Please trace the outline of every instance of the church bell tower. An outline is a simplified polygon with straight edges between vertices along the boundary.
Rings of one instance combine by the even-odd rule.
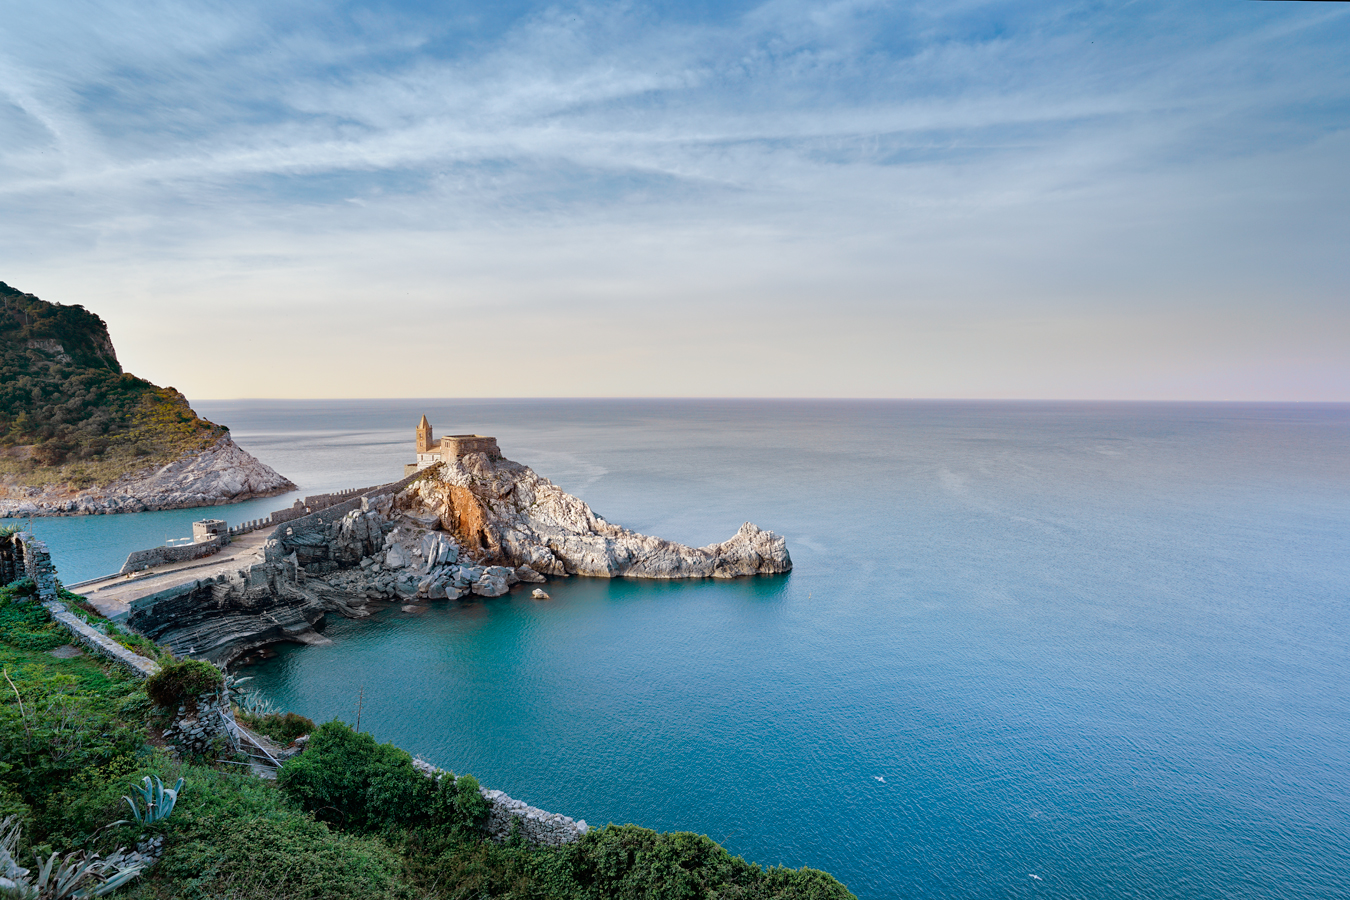
[[[433,442],[432,427],[424,414],[416,430],[416,448],[418,453],[427,453],[433,451]]]

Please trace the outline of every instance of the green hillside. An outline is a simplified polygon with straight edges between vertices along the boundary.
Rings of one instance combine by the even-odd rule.
[[[187,451],[208,448],[227,430],[195,415],[183,395],[122,371],[103,319],[80,306],[48,303],[0,282],[0,483],[31,486],[62,485],[80,489],[105,485],[125,473],[168,463]]]

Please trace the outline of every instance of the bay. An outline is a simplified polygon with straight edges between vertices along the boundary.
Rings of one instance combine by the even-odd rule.
[[[796,567],[788,576],[721,582],[553,581],[543,604],[518,593],[493,600],[439,604],[420,617],[391,611],[366,621],[331,621],[332,647],[292,647],[248,672],[277,704],[317,719],[361,717],[361,729],[537,806],[588,820],[705,832],[750,860],[830,870],[861,897],[1332,897],[1350,895],[1350,406],[637,400],[198,402],[201,413],[231,426],[238,442],[312,493],[392,480],[410,456],[412,427],[424,411],[440,432],[494,433],[505,452],[579,495],[612,522],[696,545],[726,539],[746,519],[786,536]],[[188,532],[202,510],[35,522],[67,582],[113,570],[129,550]],[[237,522],[290,503],[285,496],[206,511]]]

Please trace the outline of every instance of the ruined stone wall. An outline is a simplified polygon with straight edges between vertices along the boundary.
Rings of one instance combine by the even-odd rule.
[[[39,600],[43,602],[58,602],[60,585],[47,546],[30,532],[21,531],[2,541],[4,547],[0,555],[0,584],[8,584],[26,577],[34,582]]]
[[[22,568],[21,552],[11,540],[0,540],[0,586],[8,585],[22,577],[20,573]]]
[[[227,696],[223,692],[203,694],[196,699],[196,711],[190,711],[184,706],[179,707],[172,723],[163,732],[164,740],[184,754],[217,756],[227,751],[235,751],[239,749],[234,729],[230,727],[233,717]]]
[[[70,611],[59,599],[60,583],[46,545],[28,532],[20,532],[0,542],[0,585],[11,583],[26,577],[31,578],[37,587],[38,600],[48,611],[56,622],[68,631],[76,641],[95,653],[108,658],[121,665],[139,677],[146,677],[159,669],[157,664],[123,647],[114,640]]]

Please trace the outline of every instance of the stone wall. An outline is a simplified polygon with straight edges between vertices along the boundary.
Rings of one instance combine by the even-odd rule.
[[[216,554],[228,541],[228,534],[219,534],[206,540],[190,544],[170,547],[164,546],[131,552],[118,574],[125,575],[168,563],[189,561]]]
[[[43,541],[36,538],[31,532],[21,531],[1,541],[4,546],[0,554],[0,585],[11,583],[26,577],[34,582],[39,600],[44,603],[58,601],[60,585],[48,549]]]
[[[204,694],[197,698],[195,711],[190,711],[184,706],[179,706],[173,721],[163,733],[164,740],[185,755],[204,755],[217,756],[226,751],[235,751],[239,749],[234,729],[230,727],[233,717],[227,696],[222,692]]]
[[[297,520],[329,509],[339,504],[348,503],[363,496],[378,496],[389,492],[388,489],[395,486],[400,490],[406,485],[410,473],[405,470],[405,479],[395,483],[362,488],[357,488],[306,497],[302,500],[296,500],[293,506],[283,510],[274,511],[267,517],[248,521],[230,528],[229,533],[233,535],[239,535],[269,527],[273,527]],[[344,512],[356,507],[349,505],[344,508]]]
[[[590,828],[584,820],[574,820],[569,817],[536,809],[508,796],[503,791],[483,789],[482,793],[490,805],[486,831],[494,840],[501,841],[510,836],[514,825],[529,843],[539,846],[557,846],[575,841],[588,832]]]
[[[22,578],[22,556],[21,549],[11,539],[1,539],[0,544],[0,586],[7,585]]]
[[[490,837],[499,842],[511,836],[514,827],[526,841],[537,846],[558,846],[576,841],[590,830],[586,822],[535,808],[512,798],[501,791],[481,788],[481,794],[488,801],[489,811],[485,829]],[[420,759],[413,758],[413,766],[427,776],[436,779],[453,775]]]
[[[270,546],[274,540],[278,543],[264,550],[266,561],[278,561],[296,550],[296,545],[306,543],[305,535],[326,536],[328,527],[353,510],[368,507],[381,498],[397,494],[414,481],[423,476],[424,472],[416,472],[398,481],[368,489],[353,496],[346,500],[279,526],[268,540]]]
[[[145,678],[159,670],[158,664],[127,649],[74,614],[62,603],[53,601],[44,604],[55,620],[70,632],[76,641],[95,653],[105,657],[120,665],[138,677]]]

